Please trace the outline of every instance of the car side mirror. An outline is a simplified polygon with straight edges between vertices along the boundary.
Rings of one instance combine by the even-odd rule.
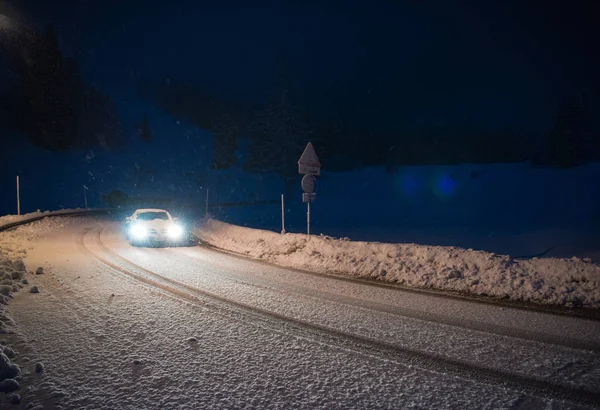
[[[126,217],[125,220],[127,222],[131,222],[131,217]]]
[[[179,218],[173,218],[174,223],[175,222],[178,222],[179,220]]]

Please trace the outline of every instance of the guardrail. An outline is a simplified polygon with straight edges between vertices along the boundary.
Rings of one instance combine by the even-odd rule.
[[[29,223],[41,220],[48,217],[65,216],[79,216],[100,214],[104,214],[109,213],[112,209],[101,208],[103,209],[89,209],[63,210],[41,213],[16,221],[3,224],[0,225],[0,232],[7,230]]]

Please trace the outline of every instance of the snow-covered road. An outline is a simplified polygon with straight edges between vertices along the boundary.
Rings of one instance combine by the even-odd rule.
[[[565,408],[600,406],[600,322],[579,318],[458,299],[275,267],[199,246],[161,249],[133,248],[123,239],[118,222],[89,218],[41,236],[32,245],[25,262],[30,270],[42,265],[48,273],[28,277],[42,291],[38,294],[19,292],[7,307],[23,341],[20,347],[31,361],[43,361],[46,370],[28,392],[68,408],[479,408]],[[15,361],[26,369],[25,359],[22,354]]]

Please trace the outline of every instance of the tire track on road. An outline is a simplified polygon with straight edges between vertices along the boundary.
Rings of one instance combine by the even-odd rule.
[[[594,391],[500,370],[476,366],[462,361],[399,346],[363,336],[359,336],[287,316],[230,299],[164,276],[135,264],[111,250],[103,243],[101,237],[102,227],[94,235],[95,240],[103,255],[92,251],[83,243],[87,253],[116,271],[190,302],[207,306],[207,300],[229,311],[232,319],[239,320],[239,314],[244,315],[285,333],[293,332],[295,336],[304,337],[316,342],[352,352],[359,355],[376,359],[392,361],[404,366],[417,366],[429,371],[449,374],[459,377],[494,385],[499,385],[512,390],[549,398],[572,401],[588,405],[600,405],[600,392]]]
[[[433,288],[425,288],[413,287],[396,283],[361,277],[332,273],[320,272],[285,266],[244,254],[238,253],[214,246],[199,239],[199,245],[208,250],[244,261],[250,261],[273,268],[285,269],[317,277],[323,277],[342,282],[346,282],[373,287],[388,289],[419,295],[426,295],[431,297],[450,300],[465,301],[476,304],[501,307],[531,312],[532,311],[545,314],[566,317],[574,317],[586,320],[600,321],[600,314],[598,309],[590,308],[570,308],[562,306],[548,305],[520,300],[515,300],[485,296],[459,291],[445,290]]]
[[[309,288],[257,277],[250,272],[251,279],[240,274],[223,271],[219,273],[219,277],[226,277],[234,281],[250,286],[261,287],[276,291],[284,291],[312,298],[320,298],[349,306],[390,314],[399,317],[409,318],[471,330],[537,342],[600,353],[600,345],[594,343],[550,335],[539,332],[516,329],[504,326],[492,325],[477,321],[447,316],[399,307],[395,307],[359,298],[341,295]],[[168,248],[167,253],[176,260],[188,266],[194,267],[194,260],[199,260],[199,257],[191,256],[177,249]],[[215,273],[202,270],[206,274],[216,277]]]

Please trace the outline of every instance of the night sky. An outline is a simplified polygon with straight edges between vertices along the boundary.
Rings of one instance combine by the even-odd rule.
[[[289,2],[201,1],[67,1],[23,0],[13,7],[23,19],[36,25],[55,24],[65,52],[76,57],[87,80],[111,93],[139,88],[143,83],[168,79],[201,85],[225,98],[255,102],[264,100],[273,78],[283,74],[302,103],[319,114],[354,113],[356,109],[371,111],[379,124],[393,126],[464,124],[489,129],[548,130],[560,99],[572,96],[597,97],[599,89],[599,55],[596,42],[600,35],[596,19],[598,10],[593,1],[531,1],[474,2],[462,1]]]
[[[340,171],[368,165],[425,165],[498,162],[528,162],[539,145],[547,148],[550,160],[539,161],[544,166],[571,167],[599,159],[600,68],[598,6],[595,1],[383,1],[361,2],[333,1],[242,1],[60,0],[0,0],[0,32],[20,44],[19,35],[11,27],[19,26],[40,34],[52,25],[63,57],[75,59],[86,90],[94,86],[93,101],[115,105],[125,140],[114,145],[104,137],[96,147],[80,144],[59,146],[52,158],[65,164],[63,169],[54,167],[49,174],[64,175],[64,186],[104,182],[94,190],[97,198],[113,184],[136,180],[131,174],[146,168],[187,175],[211,154],[211,142],[203,128],[205,108],[218,101],[221,107],[237,107],[229,112],[243,131],[250,113],[267,105],[283,87],[315,128],[315,139],[329,170]],[[48,158],[38,148],[47,146],[8,126],[11,115],[0,110],[3,168],[7,183],[16,172],[38,174],[29,168]],[[585,114],[585,136],[580,136],[577,149],[569,150],[572,123],[583,129],[570,110],[556,127],[561,106],[576,102]],[[3,92],[19,83],[8,54],[0,56],[0,91],[4,104],[12,98]],[[341,147],[347,135],[348,146],[367,139],[371,144],[358,151]],[[139,137],[139,123],[146,116],[153,135]],[[12,53],[31,67],[37,65],[16,47]],[[337,150],[345,151],[347,165],[333,162]],[[335,142],[326,141],[337,127],[341,130]],[[30,158],[17,164],[13,152]],[[364,162],[355,161],[357,156],[371,157]],[[438,127],[443,133],[423,131]],[[567,152],[555,161],[556,152]],[[60,129],[49,139],[60,137]],[[580,161],[581,153],[592,153]],[[121,171],[131,164],[135,170]]]

